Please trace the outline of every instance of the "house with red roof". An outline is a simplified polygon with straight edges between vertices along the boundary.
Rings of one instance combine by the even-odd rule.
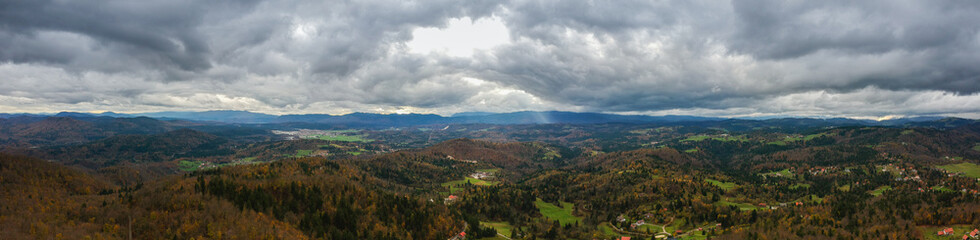
[[[452,195],[451,195],[444,199],[444,203],[446,204],[450,204],[456,202],[454,201],[458,200],[458,196]]]
[[[954,232],[953,228],[946,228],[942,230],[937,232],[937,235],[940,236],[945,236],[954,234]]]

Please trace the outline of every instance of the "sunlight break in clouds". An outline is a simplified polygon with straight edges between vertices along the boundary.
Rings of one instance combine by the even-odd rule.
[[[474,22],[468,17],[449,19],[446,28],[421,28],[415,29],[412,33],[413,37],[412,41],[406,43],[412,53],[422,54],[426,54],[434,52],[444,53],[450,56],[459,57],[471,57],[476,51],[487,50],[499,45],[505,44],[509,42],[509,36],[507,27],[502,23],[500,19],[495,17],[478,19]]]

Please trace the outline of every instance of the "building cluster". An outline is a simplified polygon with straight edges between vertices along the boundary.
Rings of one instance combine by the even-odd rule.
[[[837,170],[837,167],[833,166],[829,166],[831,167],[813,167],[809,169],[808,168],[808,173],[810,173],[812,175],[819,175],[828,173],[833,172]]]
[[[475,160],[457,159],[450,155],[447,155],[447,157],[448,159],[458,161],[472,164],[476,164],[478,162]]]
[[[962,237],[963,240],[980,238],[980,229],[975,229],[970,232],[964,234]],[[954,229],[950,227],[951,228],[945,228],[937,232],[937,236],[951,236],[955,235],[955,233]]]
[[[471,178],[479,179],[481,180],[492,176],[492,173],[490,172],[476,172],[470,175]]]
[[[630,226],[633,230],[634,229],[645,224],[645,220],[639,220],[631,224]]]
[[[922,178],[918,175],[918,171],[913,167],[910,166],[906,167],[894,167],[894,171],[900,176],[895,179],[897,181],[911,181],[922,182]],[[888,164],[888,166],[882,169],[883,172],[887,172],[889,171],[888,167],[893,167],[893,164]]]

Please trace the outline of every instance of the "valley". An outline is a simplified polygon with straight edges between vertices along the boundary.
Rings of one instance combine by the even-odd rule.
[[[24,238],[173,239],[271,238],[276,239],[449,239],[465,235],[466,239],[775,239],[951,239],[980,226],[980,150],[980,124],[973,122],[951,127],[915,126],[828,126],[759,121],[749,125],[717,122],[564,124],[460,124],[383,128],[299,128],[286,124],[229,125],[189,121],[121,118],[41,118],[29,120],[0,120],[0,139],[5,139],[0,156],[0,228],[6,237]],[[937,229],[954,228],[956,235],[937,236]]]

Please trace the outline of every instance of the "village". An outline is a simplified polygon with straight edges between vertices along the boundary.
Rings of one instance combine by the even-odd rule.
[[[948,237],[948,239],[956,239],[957,234],[953,227],[946,227],[941,230],[937,231],[935,236],[939,237]],[[959,239],[965,240],[972,239],[976,239],[980,238],[980,229],[975,228],[971,231],[967,232],[966,233],[964,229],[964,235]],[[940,239],[946,239],[942,238]]]

